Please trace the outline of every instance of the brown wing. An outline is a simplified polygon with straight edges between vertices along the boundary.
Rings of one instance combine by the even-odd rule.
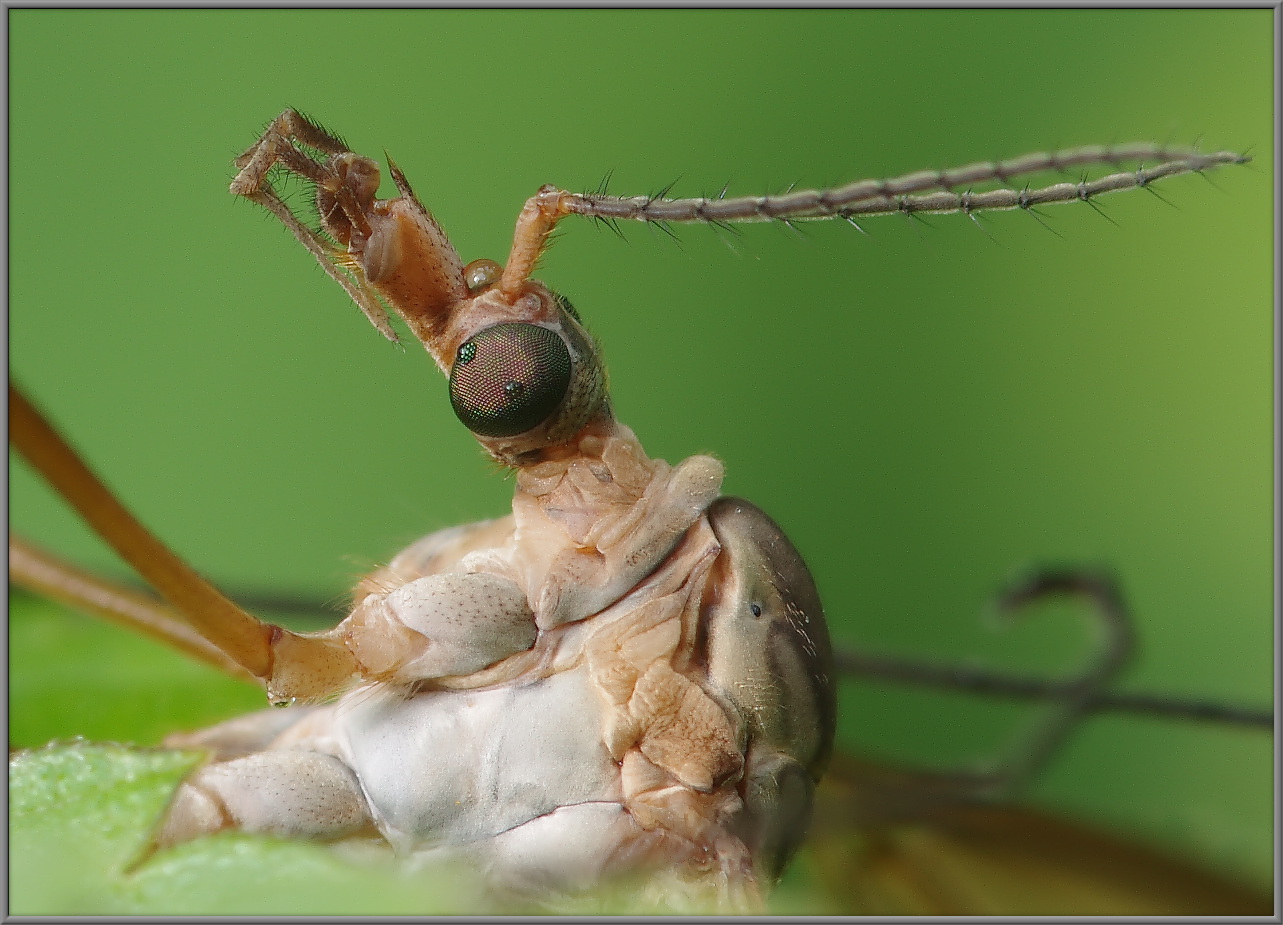
[[[1272,897],[1149,849],[1083,825],[1033,811],[966,800],[957,784],[946,778],[891,770],[838,754],[818,791],[811,853],[830,894],[845,915],[1272,915]]]

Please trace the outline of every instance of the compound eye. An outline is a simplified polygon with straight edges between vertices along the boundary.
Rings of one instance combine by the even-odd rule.
[[[551,329],[527,323],[505,323],[492,326],[479,332],[460,346],[450,373],[449,390],[452,407],[460,421],[474,434],[485,437],[510,437],[529,431],[549,418],[565,397],[571,380],[572,362],[568,348],[561,336]]]

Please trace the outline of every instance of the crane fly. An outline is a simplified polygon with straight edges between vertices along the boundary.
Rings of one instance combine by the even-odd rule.
[[[11,442],[84,519],[165,598],[164,604],[76,570],[19,539],[10,538],[14,580],[132,626],[222,670],[258,682],[277,708],[166,740],[209,756],[182,781],[132,869],[141,870],[190,843],[229,830],[387,848],[416,864],[459,863],[477,869],[487,901],[559,905],[618,883],[661,908],[757,912],[805,837],[816,800],[823,819],[855,826],[869,842],[856,856],[825,854],[833,877],[857,867],[869,888],[846,897],[856,908],[893,906],[905,888],[930,897],[908,911],[948,911],[963,903],[964,887],[899,860],[922,851],[921,833],[969,844],[1032,837],[1031,816],[1001,815],[988,802],[1041,767],[1077,717],[1097,703],[1128,650],[1125,608],[1108,577],[1064,570],[1039,573],[1007,594],[1009,610],[1055,595],[1080,596],[1098,613],[1108,641],[1097,661],[1054,696],[1058,711],[1014,763],[987,777],[904,777],[839,756],[827,790],[814,791],[829,766],[836,718],[835,673],[820,599],[805,564],[777,524],[746,500],[721,496],[722,462],[700,455],[673,466],[647,456],[635,434],[615,418],[599,350],[574,305],[532,277],[555,227],[574,216],[609,225],[840,221],[856,226],[875,216],[1025,211],[1097,198],[1248,160],[1235,152],[1201,153],[1145,144],[1080,148],[767,197],[621,197],[543,187],[521,209],[507,263],[462,260],[395,162],[386,161],[398,195],[379,200],[381,167],[294,110],[285,110],[239,159],[231,191],[274,214],[389,341],[394,313],[447,376],[453,411],[495,462],[516,475],[512,515],[429,534],[359,582],[348,617],[330,631],[303,633],[258,620],[219,592],[164,546],[111,494],[11,381]],[[1256,906],[1228,885],[1113,846],[1110,851],[1179,910],[1236,911]],[[303,178],[312,188],[320,229],[303,221],[280,195],[285,176]],[[1106,175],[1033,187],[1031,175],[1104,166]],[[1099,858],[1105,841],[1063,826],[1056,835]],[[1124,887],[1095,897],[1130,905]]]

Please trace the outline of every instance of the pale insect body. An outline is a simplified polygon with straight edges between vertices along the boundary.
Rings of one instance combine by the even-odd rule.
[[[547,186],[525,206],[506,267],[480,260],[465,266],[394,165],[398,198],[377,201],[378,167],[288,110],[242,158],[232,189],[275,212],[387,335],[384,301],[398,312],[448,375],[455,412],[496,459],[519,469],[512,517],[426,537],[360,586],[354,612],[329,635],[354,656],[357,675],[375,683],[308,712],[282,733],[269,713],[259,753],[207,766],[182,787],[161,839],[172,841],[226,824],[335,837],[373,827],[403,853],[460,854],[480,864],[494,883],[546,895],[582,889],[611,875],[646,870],[697,876],[730,908],[753,908],[759,887],[776,877],[805,834],[813,789],[831,749],[835,711],[828,638],[817,593],[801,558],[769,519],[744,501],[720,500],[721,464],[698,456],[675,468],[647,458],[632,432],[613,420],[595,347],[566,302],[528,278],[554,224],[567,214],[660,221],[792,220],[900,212],[1017,208],[1082,199],[1236,159],[1233,155],[1181,156],[1150,146],[1078,151],[757,199],[680,201],[577,196]],[[1046,169],[1148,157],[1160,166],[1041,190],[955,194],[951,187]],[[272,192],[267,173],[278,164],[315,182],[323,227],[338,248],[302,225]],[[329,796],[305,808],[279,802],[281,819],[237,815],[267,778],[284,786],[297,774]],[[247,772],[239,787],[214,788],[208,780],[235,780],[238,760]],[[218,729],[182,741],[217,746]],[[327,156],[323,164],[302,153],[299,142]],[[285,697],[286,679],[273,677],[274,696]],[[319,693],[305,683],[290,695]]]
[[[170,741],[212,749],[216,759],[183,783],[156,840],[161,847],[226,827],[334,839],[377,832],[403,855],[467,858],[499,890],[545,897],[577,892],[616,875],[644,873],[659,900],[693,891],[729,909],[754,909],[804,836],[813,792],[831,750],[835,710],[829,642],[817,594],[800,557],[767,516],[745,502],[719,498],[723,465],[711,457],[693,457],[675,467],[647,457],[633,433],[613,419],[597,349],[566,301],[526,276],[555,219],[528,205],[507,268],[482,260],[465,267],[394,165],[400,197],[377,201],[378,168],[289,111],[242,157],[232,189],[271,208],[344,284],[380,330],[389,331],[379,300],[394,307],[448,375],[454,411],[496,459],[518,470],[511,517],[425,537],[361,584],[348,619],[321,637],[273,637],[266,686],[277,703],[320,697],[360,680],[330,705],[296,707],[297,721],[286,725],[272,712]],[[277,163],[314,181],[323,228],[342,251],[300,224],[274,194],[267,174]],[[329,155],[322,164],[302,154],[296,141]],[[314,802],[287,795],[316,792]]]
[[[454,412],[495,459],[518,472],[511,516],[436,533],[416,542],[358,585],[352,613],[330,632],[298,635],[259,622],[145,564],[157,555],[126,555],[216,646],[264,683],[273,702],[303,704],[256,714],[169,741],[208,748],[213,759],[183,782],[155,839],[159,848],[226,828],[332,840],[378,836],[404,856],[466,859],[500,893],[554,900],[623,875],[642,877],[654,899],[679,906],[688,897],[712,899],[724,910],[756,910],[808,829],[813,793],[831,752],[836,712],[829,641],[818,593],[801,557],[773,521],[748,502],[720,497],[722,464],[702,455],[673,466],[647,457],[635,435],[613,417],[599,352],[568,302],[529,276],[555,224],[567,215],[663,222],[790,221],[877,214],[1017,208],[1081,200],[1246,158],[1170,151],[1154,146],[1090,148],[771,197],[708,200],[624,199],[544,188],[522,209],[508,262],[462,261],[395,165],[388,165],[400,195],[378,201],[379,167],[288,109],[240,159],[231,191],[258,202],[280,218],[384,334],[393,338],[384,305],[392,306],[448,376]],[[1034,171],[1123,161],[1154,162],[1096,180],[1019,190],[955,193],[954,185],[1011,180]],[[274,192],[270,173],[279,167],[314,183],[324,236],[305,226]]]

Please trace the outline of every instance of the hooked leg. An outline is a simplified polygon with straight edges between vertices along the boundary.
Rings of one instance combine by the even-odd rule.
[[[390,200],[376,200],[381,173],[376,161],[350,151],[343,142],[289,108],[269,124],[261,138],[235,161],[239,171],[229,187],[233,194],[253,200],[272,212],[315,257],[327,274],[340,284],[371,322],[388,340],[397,341],[381,299],[393,307],[422,341],[440,328],[444,311],[469,295],[462,262],[434,218],[415,196],[403,173],[389,160],[388,167],[400,195]],[[323,234],[305,225],[278,195],[269,173],[277,166],[312,183]]]
[[[347,246],[354,224],[367,238],[370,232],[366,216],[372,205],[379,180],[373,162],[351,153],[343,142],[288,108],[270,123],[259,140],[234,161],[239,170],[230,187],[231,193],[250,199],[272,212],[314,257],[325,272],[343,288],[372,323],[389,340],[397,342],[385,310],[369,286],[359,266],[345,265],[352,276],[340,269],[345,252],[333,242]],[[335,240],[330,241],[302,222],[278,195],[269,181],[269,172],[278,165],[314,183],[318,192],[317,203],[326,230]],[[328,156],[324,161],[315,160],[297,146],[296,142]]]
[[[368,210],[379,181],[374,173],[374,188],[354,188],[346,177],[347,167],[374,163],[351,152],[342,141],[292,109],[287,109],[269,124],[261,138],[234,161],[239,170],[230,187],[231,193],[258,201],[278,216],[304,245],[316,255],[317,236],[296,220],[266,182],[269,171],[278,164],[318,185],[318,206],[327,231],[343,244],[349,243],[343,224],[364,223],[360,215]],[[556,223],[573,212],[565,204],[576,196],[548,184],[526,203],[518,219],[509,259],[498,286],[508,297],[515,297],[533,269]],[[324,164],[312,159],[298,148],[299,143],[329,156]],[[393,165],[393,174],[401,193],[413,199],[412,193]],[[336,209],[327,206],[337,205],[346,216],[341,218]]]
[[[1079,674],[1068,683],[1063,696],[1043,721],[1031,729],[1010,756],[987,775],[990,796],[1008,796],[1018,792],[1039,773],[1090,710],[1093,699],[1110,686],[1130,659],[1135,643],[1127,606],[1117,582],[1107,573],[1084,569],[1042,569],[1015,581],[995,598],[995,606],[999,614],[1009,619],[1022,609],[1046,599],[1057,597],[1079,598],[1089,604],[1097,627],[1097,647]]]
[[[282,161],[293,170],[309,175],[307,169],[319,166],[296,150],[295,141],[329,155],[351,153],[345,143],[292,109],[286,109],[268,125],[260,139],[234,160],[239,172],[232,185],[232,193],[246,195],[261,186],[271,168]],[[307,165],[294,166],[305,160]]]
[[[1089,569],[1045,569],[1032,572],[1009,585],[992,602],[998,615],[1009,620],[1024,609],[1048,599],[1061,597],[1076,598],[1091,606],[1090,614],[1096,625],[1096,646],[1079,672],[1068,680],[1051,682],[1017,678],[1014,683],[1020,687],[1044,686],[1053,701],[1050,711],[1021,735],[1013,747],[987,770],[950,772],[940,777],[964,797],[983,800],[1008,799],[1020,792],[1048,763],[1057,750],[1097,704],[1131,657],[1135,643],[1129,612],[1119,586],[1110,574]],[[900,665],[893,676],[913,679],[912,672],[922,666]],[[995,676],[958,674],[954,679],[977,679],[988,684]],[[870,663],[886,669],[888,663],[870,659]],[[975,684],[971,689],[984,690],[983,684]],[[925,668],[928,678],[933,666]]]

